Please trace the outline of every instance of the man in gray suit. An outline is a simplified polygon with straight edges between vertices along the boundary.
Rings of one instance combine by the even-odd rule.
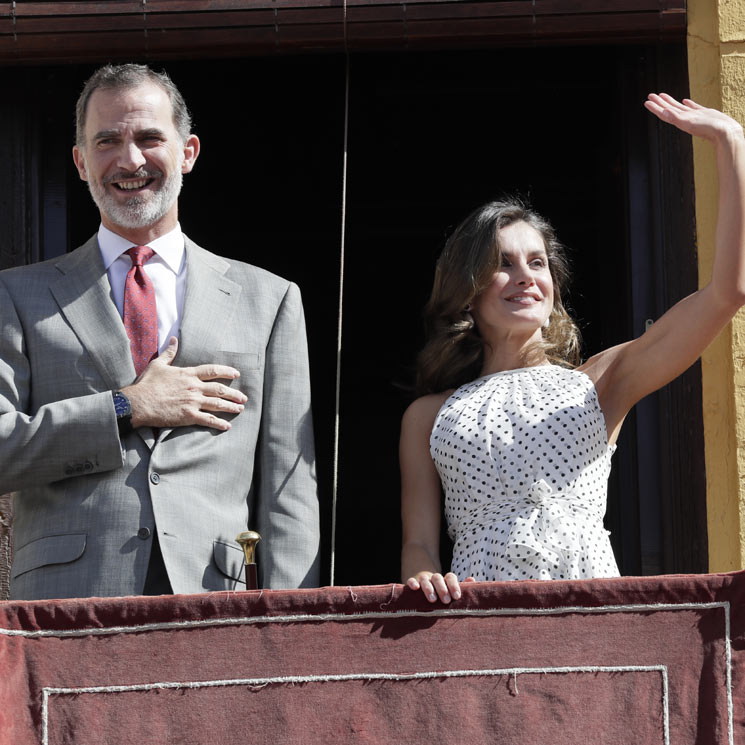
[[[260,586],[274,589],[317,585],[319,535],[306,340],[301,300],[297,286],[258,268],[209,253],[182,235],[176,209],[183,175],[193,169],[200,147],[182,97],[168,77],[137,64],[100,68],[86,84],[78,102],[74,161],[102,215],[98,234],[63,258],[0,272],[0,492],[16,492],[11,596],[16,599],[199,592],[242,588],[242,553],[233,538],[250,527],[263,534],[258,556]],[[132,290],[132,277],[154,297],[156,311],[132,321]],[[153,353],[137,368],[142,326],[152,322]],[[144,264],[136,267],[131,248],[146,246]]]

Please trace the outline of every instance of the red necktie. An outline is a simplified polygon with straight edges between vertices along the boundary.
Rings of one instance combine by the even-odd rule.
[[[143,265],[154,255],[154,251],[146,246],[131,247],[127,252],[132,261],[132,267],[127,274],[124,293],[123,322],[131,343],[131,349],[136,375],[139,376],[158,352],[158,328],[155,293],[153,284],[143,269]]]

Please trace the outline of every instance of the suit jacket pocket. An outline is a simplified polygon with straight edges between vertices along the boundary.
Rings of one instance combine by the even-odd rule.
[[[14,551],[11,573],[11,578],[15,578],[25,573],[46,565],[68,563],[79,559],[85,551],[87,539],[86,532],[45,536],[27,543]]]
[[[261,369],[263,364],[263,355],[258,352],[248,352],[225,350],[216,351],[214,362],[231,366],[242,372],[247,372]]]
[[[219,570],[225,575],[233,579],[245,584],[245,579],[244,556],[242,549],[236,545],[231,544],[221,540],[215,540],[213,546],[213,554],[215,562]]]

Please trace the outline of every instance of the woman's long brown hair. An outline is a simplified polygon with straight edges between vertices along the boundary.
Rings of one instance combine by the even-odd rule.
[[[499,231],[512,223],[523,221],[539,232],[543,238],[554,289],[554,303],[547,326],[542,329],[542,339],[528,350],[524,363],[527,367],[540,359],[567,367],[574,367],[580,362],[580,340],[578,328],[563,306],[561,297],[569,278],[565,249],[558,241],[551,225],[517,199],[489,202],[471,213],[455,230],[448,240],[438,260],[432,293],[424,310],[425,330],[428,339],[417,360],[417,392],[421,395],[456,388],[478,377],[482,369],[484,350],[483,342],[468,310],[472,302],[491,282],[501,263]]]

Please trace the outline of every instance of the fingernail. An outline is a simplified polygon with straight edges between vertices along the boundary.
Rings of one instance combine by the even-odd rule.
[[[436,600],[436,596],[434,593],[430,593],[428,596],[428,600],[433,602]]]
[[[451,599],[450,595],[445,595],[443,599],[443,602],[448,603],[452,600]]]
[[[454,591],[453,594],[453,598],[457,600],[458,599],[460,599],[461,595],[460,591]]]

